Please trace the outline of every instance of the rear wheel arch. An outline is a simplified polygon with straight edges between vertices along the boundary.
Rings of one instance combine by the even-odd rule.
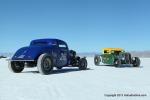
[[[39,53],[38,53],[34,60],[37,61],[39,57],[43,54],[46,54],[52,57],[52,56],[53,55],[48,52],[41,52]]]

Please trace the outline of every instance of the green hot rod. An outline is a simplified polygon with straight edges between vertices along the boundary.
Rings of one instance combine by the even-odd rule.
[[[117,67],[119,67],[124,64],[129,64],[135,67],[139,67],[140,65],[140,61],[139,57],[132,57],[130,53],[124,51],[123,49],[119,48],[103,48],[102,50],[102,54],[100,55],[95,55],[94,60],[95,65],[97,65],[97,66],[101,64],[101,63],[109,65],[113,65]]]

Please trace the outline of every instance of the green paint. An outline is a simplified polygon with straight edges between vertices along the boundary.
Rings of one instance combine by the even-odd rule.
[[[102,59],[102,63],[106,64],[110,64],[113,65],[114,63],[114,55],[112,54],[103,54],[101,55]]]

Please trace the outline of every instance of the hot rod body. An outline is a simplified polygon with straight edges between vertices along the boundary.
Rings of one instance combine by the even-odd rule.
[[[21,72],[24,68],[24,66],[31,67],[33,67],[37,66],[39,70],[40,73],[44,74],[48,74],[52,71],[53,67],[57,67],[55,68],[60,69],[63,67],[68,66],[72,66],[79,67],[79,69],[86,69],[87,67],[87,63],[86,58],[81,58],[77,56],[76,57],[76,52],[72,50],[69,50],[67,43],[61,40],[57,39],[39,39],[31,41],[30,45],[25,47],[20,48],[13,56],[10,60],[9,62],[9,66],[10,70],[17,73]]]

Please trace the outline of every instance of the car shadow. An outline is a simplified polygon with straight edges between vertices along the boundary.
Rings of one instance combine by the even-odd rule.
[[[131,65],[122,65],[119,67],[114,67],[117,68],[143,68],[143,66],[135,67]]]
[[[97,65],[100,66],[104,66],[117,68],[143,68],[143,66],[135,67],[134,67],[130,64],[122,64],[121,66],[117,67],[116,67],[113,65]]]
[[[72,72],[82,71],[93,70],[89,68],[88,68],[85,70],[80,70],[77,68],[70,68],[72,69],[66,68],[62,68],[64,69],[54,70],[53,69],[52,74],[59,74]]]
[[[40,72],[38,71],[24,71],[20,73],[31,73],[38,74]]]
[[[72,72],[81,71],[94,70],[89,68],[88,68],[85,70],[80,70],[77,68],[63,68],[61,69],[56,69],[51,72],[51,74],[60,74]],[[39,74],[39,71],[25,71],[23,72],[21,73],[28,73]]]

